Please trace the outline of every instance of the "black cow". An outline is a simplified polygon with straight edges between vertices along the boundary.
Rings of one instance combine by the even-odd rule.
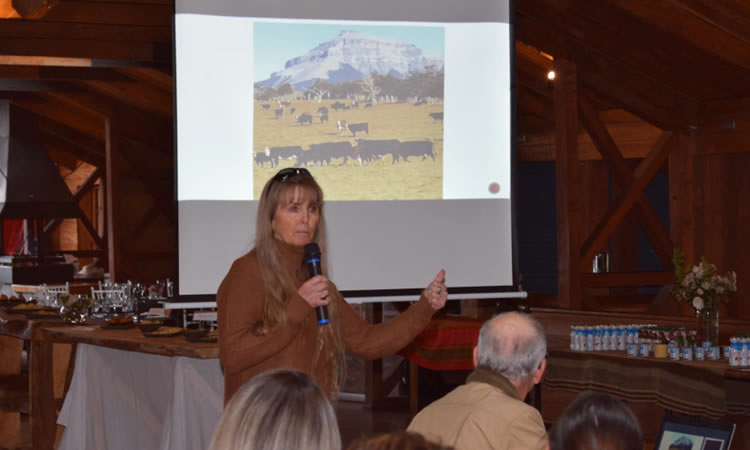
[[[386,154],[391,154],[394,160],[398,157],[399,147],[400,141],[395,139],[387,140],[371,140],[357,139],[360,162],[370,164],[377,160],[381,160]]]
[[[308,113],[304,113],[296,117],[296,120],[300,123],[298,124],[303,125],[306,123],[311,125],[312,124],[313,116]]]
[[[295,158],[298,162],[303,151],[301,146],[281,146],[277,147],[265,147],[264,152],[270,159],[272,167],[278,167],[280,160],[284,159],[288,160],[294,158]]]
[[[296,108],[294,107],[293,106],[290,110],[290,114],[294,114],[296,112]]]
[[[346,105],[345,104],[338,101],[332,104],[331,103],[331,108],[337,111],[340,109],[345,109]]]
[[[269,110],[271,106],[270,104],[262,104],[262,109],[265,110]]]
[[[353,159],[354,155],[353,147],[348,140],[343,142],[332,142],[316,144],[311,144],[309,150],[305,151],[300,162],[305,165],[310,162],[321,165],[325,162],[330,167],[332,159],[343,158],[343,161],[341,165],[345,165],[349,159]]]
[[[279,108],[274,111],[275,116],[274,118],[278,120],[279,119],[282,117],[284,109],[283,108]]]
[[[423,141],[411,141],[401,142],[398,149],[398,156],[406,162],[409,162],[408,158],[411,156],[422,156],[422,162],[429,156],[435,161],[435,156],[433,144],[430,140],[425,140]],[[393,162],[394,164],[398,161],[398,157],[394,154]]]
[[[434,112],[429,114],[429,116],[433,118],[433,123],[442,123],[443,121],[443,112]]]
[[[257,166],[264,167],[265,163],[267,162],[271,163],[271,167],[275,167],[272,158],[264,152],[254,152],[254,160]]]
[[[369,102],[365,104],[365,109],[374,107],[372,102]]]
[[[317,109],[317,111],[318,113],[323,114],[328,114],[328,108],[324,106],[322,106]]]
[[[365,123],[351,123],[347,125],[347,129],[352,133],[352,136],[356,136],[356,132],[365,131],[369,136],[369,126],[367,122],[363,122]]]
[[[322,123],[325,122],[323,121],[328,122],[328,116],[327,112],[321,112],[319,115],[320,122]]]

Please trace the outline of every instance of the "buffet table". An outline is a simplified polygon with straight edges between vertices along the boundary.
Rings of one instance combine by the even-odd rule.
[[[568,350],[550,350],[543,383],[546,388],[578,392],[589,390],[604,392],[629,401],[652,402],[660,406],[686,415],[701,416],[718,419],[728,415],[750,415],[750,382],[747,371],[730,367],[726,361],[676,361],[651,357],[629,357],[622,351],[584,352]]]
[[[218,359],[218,345],[209,343],[189,343],[183,336],[152,338],[144,337],[137,328],[122,330],[103,330],[96,326],[51,326],[39,330],[32,341],[42,348],[55,342],[68,342],[78,344],[73,378],[58,420],[59,424],[66,427],[59,448],[64,449],[203,449],[207,448],[223,407],[223,376]],[[35,395],[32,391],[32,410],[34,432],[49,433],[54,439],[54,404],[42,395],[47,389],[42,385],[42,393]],[[42,358],[29,369],[44,372],[50,362],[41,351]],[[52,448],[46,441],[36,448]]]

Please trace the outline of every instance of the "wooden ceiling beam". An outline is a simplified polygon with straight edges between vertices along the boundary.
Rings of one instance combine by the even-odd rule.
[[[727,62],[713,54],[702,50],[638,18],[634,17],[606,1],[596,0],[577,0],[568,4],[553,0],[527,0],[521,3],[524,12],[533,5],[538,6],[533,11],[535,15],[551,24],[557,23],[570,36],[580,36],[590,50],[604,56],[614,56],[623,63],[647,73],[667,84],[678,86],[685,94],[689,93],[697,98],[719,98],[728,92],[732,95],[742,95],[747,91],[750,75],[741,67]],[[709,78],[712,82],[706,83]]]
[[[173,136],[171,132],[164,132],[171,129],[172,125],[171,121],[147,111],[135,109],[111,99],[85,92],[77,93],[64,93],[48,92],[41,95],[43,97],[74,108],[80,108],[98,116],[115,120],[118,124],[117,132],[144,143],[148,143],[153,149],[162,153],[171,155],[173,151]]]
[[[56,67],[25,65],[0,65],[0,78],[22,80],[45,80],[68,81],[88,80],[105,81],[134,82],[136,81],[113,68],[91,67]]]
[[[163,26],[148,26],[105,24],[89,23],[78,21],[70,23],[62,22],[54,22],[46,20],[9,20],[0,22],[0,38],[21,38],[45,40],[55,40],[64,39],[74,41],[98,41],[128,43],[158,43],[171,44],[172,38],[172,31],[171,22]]]
[[[14,10],[22,17],[28,19],[38,19],[42,17],[59,2],[56,0],[11,0],[11,4]]]
[[[746,71],[750,71],[750,40],[741,38],[732,33],[726,32],[715,24],[716,15],[707,18],[705,14],[699,15],[687,8],[680,7],[680,2],[664,2],[644,0],[607,0],[612,4],[625,11],[649,23],[654,26],[665,30],[672,35],[703,51],[716,55],[725,61],[742,68]],[[745,37],[750,39],[750,32],[744,30]]]
[[[750,43],[750,6],[745,0],[735,1],[731,1],[727,0],[719,2],[712,0],[670,0],[671,3],[678,7],[690,12],[702,20],[746,42]]]
[[[157,65],[171,65],[171,46],[167,44],[105,41],[84,41],[68,39],[2,38],[0,42],[0,55],[63,57],[88,58],[106,60],[114,65],[119,60],[129,61],[128,65],[134,65],[134,63]]]
[[[86,135],[91,136],[100,141],[104,140],[103,119],[99,116],[95,115],[80,108],[76,108],[53,101],[47,101],[37,98],[29,100],[14,100],[13,104],[25,110],[36,114],[75,130]]]
[[[39,128],[42,134],[42,139],[45,144],[50,145],[60,150],[65,151],[73,155],[79,159],[97,167],[103,167],[105,162],[103,142],[49,119],[40,117],[39,122]]]
[[[173,104],[173,99],[171,93],[151,86],[144,83],[117,82],[113,81],[106,82],[100,81],[85,81],[80,83],[87,91],[100,94],[113,100],[132,107],[158,114],[171,121],[173,116],[172,108]]]
[[[655,175],[661,168],[668,156],[677,135],[671,132],[664,132],[647,156],[639,165],[634,174],[633,182],[628,189],[623,189],[620,195],[616,197],[610,207],[581,247],[581,253],[577,268],[582,272],[590,268],[594,256],[600,251],[620,225],[627,214],[642,195],[645,189]]]
[[[45,17],[46,21],[101,24],[114,25],[127,25],[157,27],[171,27],[174,9],[171,4],[140,3],[126,2],[96,2],[94,7],[91,1],[65,0],[47,13]]]
[[[141,181],[146,190],[149,194],[159,206],[159,210],[163,212],[170,224],[175,224],[175,218],[174,209],[172,206],[174,202],[170,191],[166,191],[160,188],[160,184],[153,175],[152,170],[142,159],[139,155],[148,154],[150,149],[139,142],[128,139],[122,139],[119,148],[120,153],[126,160]]]
[[[599,151],[615,182],[624,190],[628,190],[634,181],[634,177],[628,164],[619,151],[615,142],[597,112],[582,96],[579,100],[580,118],[594,144]],[[671,259],[674,246],[664,225],[661,221],[645,195],[641,195],[636,201],[635,206],[636,217],[665,269],[669,271],[672,267]]]
[[[550,125],[554,126],[555,118],[554,100],[539,94],[536,90],[529,88],[525,84],[517,83],[516,93],[517,97],[518,109],[523,109],[524,113],[532,115],[540,119],[547,121]]]
[[[162,90],[172,93],[174,89],[173,77],[170,70],[169,72],[155,68],[143,67],[131,67],[127,68],[119,68],[118,71],[130,78],[143,82],[148,83]]]
[[[18,79],[0,78],[0,91],[11,92],[34,92],[57,91],[77,91],[81,89],[74,84],[65,81],[51,80],[40,80]]]
[[[616,106],[626,110],[664,130],[679,130],[688,128],[695,123],[695,112],[699,105],[695,99],[675,90],[672,86],[647,76],[638,70],[623,65],[611,55],[597,54],[587,47],[587,43],[573,36],[567,36],[564,30],[556,29],[554,25],[546,24],[519,11],[516,23],[516,37],[556,57],[565,57],[576,63],[579,68],[579,77],[587,89],[592,89],[595,96],[609,100]]]

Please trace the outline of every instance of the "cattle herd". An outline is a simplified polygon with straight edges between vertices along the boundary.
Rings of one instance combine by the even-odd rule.
[[[383,140],[372,140],[358,139],[355,145],[348,141],[311,144],[307,150],[299,146],[289,146],[267,147],[263,151],[254,153],[254,161],[259,166],[263,167],[269,162],[272,168],[278,167],[282,159],[290,163],[293,159],[295,167],[332,165],[333,160],[342,159],[340,166],[346,165],[349,160],[357,161],[360,165],[371,164],[383,160],[386,155],[391,155],[393,165],[401,161],[409,163],[409,157],[421,157],[423,162],[430,156],[434,162],[436,158],[433,144],[430,140],[410,141],[400,141],[395,139]]]
[[[432,140],[418,140],[400,141],[396,139],[360,139],[353,143],[349,141],[329,142],[310,144],[306,150],[300,145],[274,146],[265,146],[262,151],[254,151],[254,163],[260,167],[265,167],[267,162],[274,169],[283,161],[292,162],[297,167],[331,165],[335,162],[341,166],[345,165],[351,160],[361,165],[369,165],[383,160],[387,155],[391,155],[391,164],[409,161],[409,157],[421,157],[423,162],[429,157],[436,161],[436,152]],[[297,115],[293,115],[297,108],[291,108],[291,101],[277,101],[275,106],[268,102],[261,105],[262,110],[272,113],[272,119],[281,120],[287,110],[287,116],[292,116],[296,126],[310,126],[316,123],[329,123],[329,108],[336,113],[360,108],[360,103],[354,100],[336,101],[326,106],[320,106],[315,113],[309,112],[301,112]],[[370,135],[371,127],[369,122],[353,123],[340,119],[335,121],[339,136],[346,135],[356,139],[359,134]],[[433,112],[428,115],[435,124],[443,122],[443,112]],[[373,108],[372,102],[363,103],[364,108]]]

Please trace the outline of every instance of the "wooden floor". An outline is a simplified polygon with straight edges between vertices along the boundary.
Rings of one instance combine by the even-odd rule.
[[[341,401],[338,405],[336,410],[344,449],[354,440],[364,436],[372,436],[387,432],[405,430],[413,417],[406,404],[402,407],[390,407],[386,409],[371,409],[363,403]]]

